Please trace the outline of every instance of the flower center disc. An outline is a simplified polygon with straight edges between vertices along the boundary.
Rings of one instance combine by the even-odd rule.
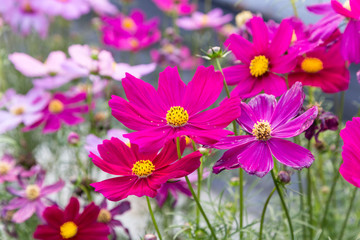
[[[143,178],[148,176],[152,174],[155,169],[155,167],[151,161],[149,160],[139,160],[133,165],[132,172],[133,174],[139,176],[137,177]]]
[[[271,130],[272,132],[271,126],[268,121],[261,120],[254,124],[252,132],[255,137],[259,140],[265,141],[271,138]]]
[[[140,45],[138,40],[134,38],[131,38],[129,41],[129,46],[130,44],[131,48],[135,49],[136,48],[140,46],[138,45]]]
[[[111,221],[112,216],[110,212],[106,209],[105,210],[104,208],[100,210],[97,220],[98,222],[107,223]]]
[[[73,237],[77,234],[78,229],[77,225],[73,222],[71,221],[67,221],[69,222],[66,222],[60,226],[60,235],[65,239],[69,239]]]
[[[264,55],[260,55],[255,57],[254,57],[252,61],[251,60],[250,65],[249,67],[251,75],[255,77],[260,77],[266,73],[269,69],[269,61]]]
[[[0,162],[0,175],[4,175],[7,174],[10,169],[11,168],[9,164],[5,162]]]
[[[323,68],[323,63],[320,59],[316,58],[309,57],[304,59],[301,64],[301,67],[304,72],[311,73],[316,73],[322,70]]]
[[[30,200],[34,200],[39,197],[40,193],[40,188],[36,185],[28,185],[26,188],[25,193],[26,191],[26,197]]]
[[[174,127],[178,127],[183,126],[188,122],[189,118],[189,116],[186,110],[182,107],[178,106],[173,106],[175,107],[171,107],[170,110],[167,111],[166,118],[168,124]]]
[[[11,108],[11,113],[15,115],[21,115],[25,112],[25,108],[21,106],[17,107],[16,107],[12,109]]]
[[[122,27],[127,30],[131,30],[134,29],[135,25],[135,22],[130,18],[125,18],[122,22]]]
[[[50,112],[56,114],[62,112],[64,109],[64,104],[60,101],[56,99],[53,100],[49,103],[49,107],[48,108]]]

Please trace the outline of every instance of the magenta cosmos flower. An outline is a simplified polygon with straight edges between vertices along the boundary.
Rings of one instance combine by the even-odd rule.
[[[153,154],[146,154],[139,152],[139,147],[135,144],[131,144],[131,148],[123,142],[116,138],[109,140],[104,140],[102,144],[98,146],[100,157],[92,153],[89,156],[95,165],[105,172],[110,174],[120,176],[91,184],[96,191],[101,193],[108,199],[112,201],[118,201],[125,198],[130,195],[155,197],[159,188],[170,179],[183,177],[188,175],[197,169],[200,165],[200,157],[203,155],[198,151],[194,152],[178,160],[177,151],[175,141],[170,141],[164,145],[163,149],[159,153]],[[183,151],[185,147],[185,140],[181,140],[181,150]]]
[[[339,170],[344,179],[356,187],[360,188],[360,149],[359,145],[360,137],[360,118],[355,116],[352,120],[347,122],[345,128],[341,130],[340,135],[344,142],[342,149],[342,154],[343,162]]]
[[[213,144],[221,138],[233,133],[224,129],[235,119],[240,115],[240,99],[237,97],[227,99],[221,103],[219,107],[207,111],[203,111],[215,103],[221,93],[223,86],[223,75],[219,72],[215,72],[213,66],[207,67],[199,66],[192,80],[187,86],[180,78],[177,68],[167,67],[159,76],[158,90],[149,84],[128,74],[126,78],[123,79],[122,83],[129,102],[120,97],[113,95],[109,102],[113,116],[129,128],[138,131],[124,135],[125,137],[130,139],[131,144],[136,143],[142,150],[151,151],[156,151],[162,147],[166,141],[182,136],[187,136],[191,138],[195,141],[202,144]]]
[[[336,43],[330,47],[320,46],[311,51],[306,53],[306,56],[298,56],[298,63],[294,71],[288,75],[289,84],[292,85],[299,81],[304,85],[310,86],[319,87],[326,93],[334,93],[347,90],[349,85],[350,77],[349,71],[343,58],[340,52],[340,43]]]
[[[33,0],[36,7],[48,15],[53,16],[60,16],[68,20],[78,19],[79,18],[83,15],[88,13],[90,10],[90,3],[86,0],[48,0],[44,1],[40,0]]]
[[[223,11],[221,9],[217,8],[216,8],[205,14],[200,12],[194,12],[191,17],[185,17],[177,19],[176,23],[180,27],[187,30],[198,30],[206,28],[219,28],[223,25],[229,22],[233,19],[233,15],[229,14],[223,15]]]
[[[6,182],[12,182],[17,181],[17,178],[19,174],[23,171],[23,168],[19,166],[16,166],[16,161],[12,156],[8,154],[4,154],[0,160],[0,184]]]
[[[86,98],[86,93],[80,93],[73,96],[68,96],[62,93],[55,93],[51,100],[49,102],[47,106],[42,110],[43,114],[41,119],[35,123],[25,128],[26,131],[31,130],[43,124],[44,126],[43,133],[50,133],[58,131],[61,127],[61,124],[64,123],[71,126],[79,124],[83,122],[84,120],[80,115],[88,112],[88,106],[83,102]]]
[[[128,229],[124,226],[123,226],[122,222],[114,218],[118,215],[121,215],[131,209],[129,201],[123,201],[119,204],[110,210],[107,203],[106,198],[101,202],[101,203],[99,207],[101,208],[98,216],[97,221],[100,222],[104,223],[109,227],[111,235],[111,239],[114,240],[118,240],[115,229],[117,227],[121,227],[130,239],[131,239],[130,233]]]
[[[303,92],[301,83],[297,83],[282,96],[278,102],[273,95],[261,94],[250,100],[248,104],[241,103],[242,114],[237,120],[240,125],[249,135],[238,136],[225,138],[213,146],[220,149],[229,149],[217,162],[212,170],[217,173],[225,169],[243,168],[248,174],[254,174],[259,177],[265,176],[273,167],[273,163],[272,154],[280,162],[285,165],[296,169],[300,169],[310,166],[314,160],[314,157],[309,150],[289,141],[282,139],[297,136],[310,127],[317,115],[318,111],[317,107],[315,106],[298,116],[297,115],[303,103],[305,96]]]
[[[157,6],[160,9],[165,12],[169,14],[175,14],[179,16],[187,15],[192,13],[196,8],[196,5],[194,4],[189,3],[189,0],[153,0],[153,1]]]
[[[19,178],[19,184],[21,188],[20,190],[11,187],[7,187],[7,191],[17,197],[11,200],[4,208],[5,211],[19,209],[12,217],[12,221],[19,223],[23,222],[30,218],[35,212],[40,219],[42,219],[42,214],[46,206],[53,201],[47,198],[47,195],[60,191],[64,186],[65,182],[61,180],[51,185],[43,186],[43,183],[45,175],[45,171],[41,170],[36,177],[35,183],[24,182],[22,178]]]
[[[258,17],[253,17],[250,21],[251,30],[253,38],[253,44],[240,35],[233,34],[226,40],[225,44],[233,53],[237,59],[241,61],[241,64],[225,68],[224,71],[225,78],[228,84],[238,86],[231,92],[232,96],[237,95],[246,98],[254,96],[262,91],[268,94],[279,96],[285,92],[287,88],[285,78],[279,75],[289,73],[295,67],[296,63],[297,51],[287,55],[283,55],[287,51],[292,39],[293,29],[288,20],[283,20],[270,44],[269,39],[268,29],[262,18]]]
[[[158,27],[159,23],[159,19],[155,18],[145,21],[145,16],[143,12],[139,10],[133,10],[129,16],[121,15],[116,16],[118,17],[102,17],[103,25],[102,30],[103,38],[103,42],[107,45],[112,46],[120,50],[127,51],[131,51],[135,52],[148,47],[153,44],[159,41],[161,36],[161,33]]]
[[[34,233],[34,238],[42,240],[61,240],[65,239],[82,240],[108,240],[108,236],[110,232],[108,227],[106,224],[97,222],[97,220],[100,210],[93,202],[84,208],[83,212],[79,214],[80,205],[78,199],[72,197],[64,211],[57,206],[52,206],[45,209],[43,216],[47,224],[38,226]]]

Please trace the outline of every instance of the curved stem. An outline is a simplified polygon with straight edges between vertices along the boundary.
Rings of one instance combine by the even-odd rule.
[[[201,193],[201,189],[202,175],[202,170],[203,166],[202,161],[202,156],[200,159],[201,163],[200,167],[197,170],[198,179],[197,186],[197,196],[200,202]],[[199,208],[196,208],[196,224],[197,228],[198,228],[200,220],[200,212]],[[192,145],[194,152],[198,150],[197,149],[194,141],[192,139]]]
[[[260,226],[259,236],[259,240],[262,240],[262,234],[263,226],[265,215],[266,210],[269,202],[276,189],[276,187],[274,187],[274,188],[268,197],[264,205],[264,206],[261,217]]]
[[[357,191],[357,187],[355,187],[353,191],[349,207],[344,221],[342,226],[340,234],[338,239],[341,240],[342,240],[345,230],[349,216],[352,209],[352,208],[354,201]]]
[[[217,240],[217,238],[215,232],[202,207],[196,194],[193,189],[190,181],[188,177],[189,176],[185,176],[186,181],[188,185],[190,191],[197,205],[197,206],[205,220],[211,232],[211,234],[215,240]],[[181,158],[181,157],[180,140],[178,136],[176,139],[177,152],[179,161]]]
[[[274,184],[278,193],[279,197],[281,201],[282,207],[284,211],[288,221],[289,227],[291,238],[293,240],[294,240],[294,233],[292,224],[291,220],[286,204],[281,190],[278,184],[273,170],[271,170],[271,174],[273,179]]]
[[[150,197],[146,196],[147,203],[150,214],[155,228],[160,240],[162,240],[162,237],[160,232],[156,221],[153,213],[149,198]]]
[[[296,1],[294,0],[290,0],[291,2],[294,13],[294,16],[297,17],[298,17],[298,12],[296,6]]]

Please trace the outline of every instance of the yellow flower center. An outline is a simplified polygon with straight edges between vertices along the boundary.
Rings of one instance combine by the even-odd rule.
[[[191,144],[192,140],[190,137],[186,136],[185,137],[186,145],[187,145]]]
[[[323,63],[320,59],[316,58],[308,57],[303,60],[301,64],[301,67],[304,72],[311,73],[316,73],[322,70],[323,68]]]
[[[112,217],[111,212],[106,209],[101,209],[98,216],[97,221],[103,223],[107,223],[111,221]]]
[[[149,160],[139,160],[133,165],[132,172],[133,174],[139,176],[137,177],[143,178],[148,176],[152,174],[155,169],[155,167],[151,161]]]
[[[32,7],[33,6],[31,6],[29,1],[25,1],[22,7],[22,10],[26,13],[34,13],[34,11]]]
[[[26,188],[25,193],[26,191],[26,197],[30,200],[34,200],[39,197],[40,193],[40,188],[36,185],[28,185]]]
[[[0,162],[0,175],[4,175],[8,173],[11,168],[10,164],[9,164],[5,162]]]
[[[269,61],[264,55],[260,55],[255,57],[254,57],[252,61],[251,60],[250,65],[249,67],[251,75],[255,77],[260,77],[266,73],[269,69]]]
[[[78,229],[77,225],[73,222],[71,221],[67,221],[69,222],[66,222],[60,226],[60,234],[63,238],[64,239],[69,239],[77,235]]]
[[[204,25],[208,24],[209,20],[208,16],[207,15],[203,15],[201,18],[201,24]]]
[[[129,43],[132,49],[133,48],[137,48],[139,45],[139,41],[137,39],[131,38],[129,41]]]
[[[169,54],[170,54],[174,53],[175,47],[171,44],[167,44],[162,47],[163,51]]]
[[[259,140],[265,141],[266,140],[270,139],[271,135],[271,131],[272,131],[270,123],[267,121],[262,120],[260,121],[256,121],[258,122],[254,124],[252,132],[255,137]]]
[[[50,112],[55,114],[60,113],[64,110],[64,104],[60,101],[56,99],[55,99],[51,101],[48,108]]]
[[[134,29],[135,25],[135,22],[130,18],[125,18],[122,22],[122,27],[127,30],[131,30]]]
[[[173,106],[167,111],[166,118],[168,124],[174,127],[178,127],[183,126],[187,123],[189,119],[189,116],[186,109],[185,111],[184,108],[179,106]]]
[[[21,106],[19,106],[11,109],[11,113],[15,115],[20,115],[24,113],[25,112],[25,108]]]

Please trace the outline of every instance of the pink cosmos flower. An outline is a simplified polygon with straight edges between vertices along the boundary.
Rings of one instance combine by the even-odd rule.
[[[112,201],[118,201],[125,198],[130,195],[155,197],[159,188],[170,179],[183,177],[188,175],[197,169],[200,165],[200,157],[203,155],[198,151],[194,152],[178,160],[177,151],[175,141],[170,141],[166,143],[161,151],[155,154],[146,154],[139,152],[139,147],[135,144],[131,144],[130,148],[123,142],[116,138],[109,140],[104,140],[102,144],[98,146],[100,157],[92,153],[89,156],[95,165],[105,172],[110,174],[120,176],[91,184],[90,185],[94,187],[96,192],[100,192],[106,198]],[[185,140],[182,140],[180,144],[182,152],[185,147]]]
[[[358,0],[354,0],[346,1],[343,5],[336,0],[331,0],[331,4],[329,3],[319,4],[308,7],[309,11],[310,11],[316,14],[324,15],[326,16],[313,26],[320,29],[315,33],[321,36],[328,36],[332,34],[344,20],[348,21],[345,29],[341,39],[341,52],[344,59],[351,62],[356,63],[360,63],[360,33],[359,35],[360,27],[360,4]]]
[[[23,169],[22,167],[18,166],[16,166],[16,161],[12,156],[8,154],[4,154],[0,160],[0,183],[9,182],[13,182],[17,180],[17,176],[20,174]]]
[[[36,6],[32,0],[16,0],[11,1],[7,0],[2,2],[0,8],[0,13],[2,14],[4,21],[8,23],[12,27],[15,32],[19,32],[25,36],[30,34],[31,30],[35,30],[42,38],[46,38],[48,30],[49,22],[45,14]]]
[[[44,126],[42,133],[50,133],[58,131],[61,127],[61,124],[64,123],[71,126],[79,124],[83,122],[84,120],[80,115],[88,112],[88,105],[84,104],[80,104],[86,99],[86,93],[80,93],[73,96],[68,96],[59,92],[54,94],[54,95],[50,101],[47,105],[42,111],[43,115],[41,119],[35,123],[25,128],[24,130],[28,131],[33,129],[43,124]]]
[[[159,76],[158,90],[149,84],[128,74],[126,78],[123,79],[122,83],[129,102],[120,97],[113,95],[109,103],[113,116],[129,128],[139,131],[123,135],[130,139],[131,144],[135,143],[140,146],[141,150],[152,151],[156,151],[162,147],[166,141],[182,136],[188,136],[198,143],[205,144],[213,143],[233,132],[222,129],[229,125],[233,120],[240,116],[240,99],[236,97],[224,100],[219,107],[207,111],[203,111],[211,106],[218,99],[223,87],[223,75],[219,72],[215,72],[213,66],[207,67],[199,66],[192,80],[187,87],[180,77],[177,68],[167,67]]]
[[[104,140],[92,134],[91,134],[86,137],[85,147],[84,145],[84,147],[89,153],[91,152],[95,154],[95,155],[99,155],[98,149],[97,148],[103,141]],[[129,139],[125,138],[123,135],[129,133],[125,130],[121,129],[112,129],[107,132],[107,139],[112,139],[110,138],[114,137],[122,141],[127,145],[130,146],[130,142]]]
[[[85,76],[86,72],[76,65],[67,59],[65,53],[58,51],[54,51],[56,52],[51,52],[45,62],[43,63],[36,59],[24,53],[14,53],[9,55],[9,60],[14,64],[15,68],[19,71],[24,75],[31,78],[35,77],[39,77],[41,78],[33,79],[33,83],[36,87],[46,89],[54,89],[60,87],[74,79]]]
[[[45,220],[46,224],[37,226],[33,238],[41,240],[61,240],[65,239],[82,240],[108,240],[108,236],[110,233],[108,226],[106,224],[97,222],[97,220],[100,210],[93,202],[85,207],[82,213],[79,213],[80,207],[78,199],[72,197],[64,210],[55,205],[45,209],[43,216]]]
[[[165,12],[169,14],[175,14],[179,16],[188,15],[192,13],[196,8],[196,5],[194,4],[189,3],[189,0],[153,0],[153,1],[157,6],[160,9]]]
[[[274,95],[260,94],[252,99],[247,103],[241,103],[242,114],[237,120],[240,125],[249,135],[223,138],[219,143],[214,145],[215,148],[222,149],[229,149],[217,162],[213,169],[214,173],[218,173],[225,169],[243,168],[248,174],[254,174],[259,177],[265,176],[273,167],[273,160],[272,155],[280,162],[285,165],[296,169],[300,169],[310,166],[314,160],[314,157],[309,150],[289,141],[282,139],[297,136],[311,126],[318,113],[316,105],[297,117],[297,115],[303,103],[305,96],[302,90],[302,85],[298,82],[291,87],[277,102]]]
[[[180,27],[187,30],[199,30],[205,28],[219,28],[223,25],[229,22],[233,19],[233,15],[229,14],[223,15],[223,11],[221,9],[217,8],[212,10],[206,14],[199,12],[194,12],[191,17],[184,17],[177,19],[176,23]]]
[[[148,21],[145,21],[145,16],[143,12],[139,10],[133,10],[129,16],[121,15],[116,16],[118,17],[103,17],[102,20],[104,25],[102,26],[103,42],[107,45],[109,45],[123,51],[131,51],[135,52],[148,47],[153,44],[159,41],[161,36],[160,30],[158,29],[159,21],[156,17]]]
[[[47,198],[47,195],[60,191],[64,186],[65,182],[61,180],[51,185],[43,186],[43,183],[45,175],[45,171],[41,170],[37,175],[34,185],[28,182],[24,182],[22,178],[19,178],[19,184],[21,188],[20,190],[11,187],[7,187],[7,191],[17,197],[13,199],[4,208],[5,211],[19,209],[13,216],[12,219],[15,223],[20,223],[25,221],[31,217],[35,212],[40,219],[42,219],[42,214],[45,208],[45,206],[53,202]]]
[[[107,203],[106,198],[101,202],[100,206],[100,211],[97,220],[99,222],[104,223],[109,227],[112,240],[118,240],[115,229],[117,227],[122,227],[125,232],[129,238],[130,239],[131,239],[129,230],[125,227],[123,226],[122,222],[114,218],[118,215],[121,215],[129,210],[130,210],[130,202],[128,201],[123,201],[119,204],[110,210]]]
[[[344,179],[348,182],[356,187],[360,188],[360,177],[359,173],[360,167],[360,150],[359,146],[360,136],[360,118],[355,116],[352,120],[347,122],[345,128],[341,130],[340,135],[344,142],[342,149],[342,154],[343,162],[339,170]]]
[[[82,15],[87,14],[90,10],[90,5],[88,1],[86,0],[48,0],[44,1],[40,0],[35,0],[34,5],[40,10],[48,15],[53,16],[60,16],[68,20],[72,20],[80,18]]]
[[[283,55],[288,49],[291,42],[293,30],[288,20],[283,20],[270,44],[269,42],[268,29],[262,18],[258,17],[253,17],[250,21],[253,43],[250,42],[241,36],[234,34],[228,38],[225,44],[241,62],[241,64],[225,68],[224,71],[225,78],[228,84],[238,86],[231,92],[232,96],[238,95],[245,98],[254,96],[262,91],[268,94],[279,96],[285,92],[287,88],[285,78],[279,75],[289,73],[295,67],[296,63],[297,52],[295,51],[287,55]]]
[[[0,109],[0,134],[10,131],[14,129],[22,123],[26,126],[30,126],[40,120],[43,116],[42,110],[48,103],[50,99],[50,94],[38,89],[32,89],[25,95],[20,95],[16,94],[8,96],[7,100],[4,104],[6,111]]]
[[[343,58],[340,51],[340,45],[341,44],[337,43],[330,47],[318,47],[311,51],[306,53],[306,56],[298,56],[298,63],[294,71],[288,75],[289,84],[292,85],[296,83],[297,81],[302,82],[303,85],[319,87],[326,93],[334,93],[347,90],[349,85],[350,77],[349,71]]]

